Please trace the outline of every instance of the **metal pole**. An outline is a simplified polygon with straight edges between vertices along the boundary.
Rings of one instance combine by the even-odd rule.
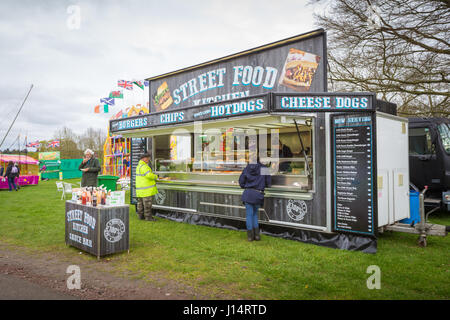
[[[10,126],[5,136],[0,144],[0,149],[3,144],[12,127],[15,122],[27,99],[33,87],[33,84],[32,84],[23,102]]]
[[[309,179],[310,177],[310,171],[309,166],[308,159],[303,143],[301,136],[296,120],[294,118],[294,121],[296,128],[298,136],[299,139],[301,144],[303,155],[305,159],[305,170],[308,177]]]

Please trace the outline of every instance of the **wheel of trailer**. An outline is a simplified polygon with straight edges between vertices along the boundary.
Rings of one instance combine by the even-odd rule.
[[[421,247],[425,247],[427,246],[427,242],[426,235],[420,235],[418,241],[418,245]]]

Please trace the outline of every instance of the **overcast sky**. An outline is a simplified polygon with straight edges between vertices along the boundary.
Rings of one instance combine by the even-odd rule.
[[[26,134],[28,141],[53,139],[56,129],[67,126],[79,135],[88,127],[107,129],[108,119],[125,105],[112,106],[109,114],[94,114],[94,108],[102,97],[107,97],[110,91],[117,89],[117,80],[143,79],[211,60],[317,29],[311,14],[324,9],[307,4],[308,0],[254,0],[222,1],[166,0],[92,1],[0,0],[0,7],[0,117],[0,143],[4,136],[31,85],[35,86],[1,149],[9,148],[20,134],[23,140]],[[135,85],[134,96],[128,95],[127,102],[138,103],[144,98]]]

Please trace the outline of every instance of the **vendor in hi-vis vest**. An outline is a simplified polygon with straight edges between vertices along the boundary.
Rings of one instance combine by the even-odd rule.
[[[148,221],[156,221],[152,214],[152,200],[154,195],[158,193],[156,186],[156,181],[158,178],[158,176],[154,174],[148,164],[151,156],[147,153],[141,156],[138,165],[136,169],[136,184],[137,210],[138,217],[142,220],[144,219]]]

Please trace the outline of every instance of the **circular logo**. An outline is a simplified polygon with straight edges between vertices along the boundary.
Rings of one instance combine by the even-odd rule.
[[[295,200],[289,200],[286,209],[287,209],[287,213],[291,219],[295,220],[296,221],[301,221],[304,217],[307,212],[307,206],[305,202],[306,201],[300,200],[301,201]]]
[[[155,194],[155,199],[156,203],[160,205],[163,204],[166,198],[166,192],[164,190],[160,190],[159,193]]]
[[[108,221],[105,228],[104,232],[104,236],[107,241],[113,243],[120,241],[125,231],[125,226],[123,222],[119,219],[115,218]]]

